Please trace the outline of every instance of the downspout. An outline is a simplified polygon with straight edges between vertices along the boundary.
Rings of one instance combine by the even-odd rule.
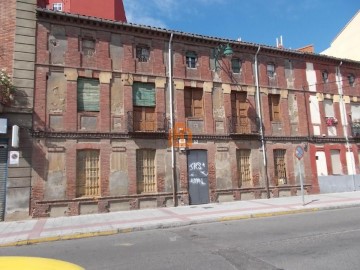
[[[175,137],[174,132],[175,134],[174,125],[174,110],[173,89],[173,76],[172,51],[172,44],[173,34],[172,32],[170,38],[169,42],[168,61],[168,65],[169,71],[168,76],[169,94],[170,116],[170,120],[171,152],[171,165],[172,171],[173,193],[173,206],[176,207],[177,205],[177,182],[175,162],[175,154],[174,143]]]
[[[259,52],[261,48],[262,47],[258,46],[258,49],[255,55],[255,70],[256,90],[256,100],[257,114],[259,118],[259,128],[261,140],[261,146],[263,154],[263,162],[265,177],[265,182],[266,188],[267,198],[270,198],[269,183],[269,181],[267,173],[267,158],[266,154],[265,143],[263,127],[262,112],[261,108],[260,91],[259,85],[258,66],[258,59],[257,57]]]
[[[356,171],[354,161],[354,157],[351,151],[351,149],[348,136],[348,123],[346,115],[346,109],[343,96],[342,81],[340,69],[341,64],[342,66],[342,60],[336,70],[337,75],[338,91],[340,98],[340,106],[341,104],[340,111],[342,119],[343,131],[346,142],[346,146],[351,165],[352,171],[353,190],[356,191],[355,175]]]

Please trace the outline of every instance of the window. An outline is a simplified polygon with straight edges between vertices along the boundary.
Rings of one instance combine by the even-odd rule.
[[[153,83],[143,83],[135,82],[133,85],[133,131],[156,131],[156,118],[155,107],[156,105],[155,86]]]
[[[155,155],[156,151],[151,149],[137,149],[136,152],[136,157],[137,179],[137,193],[155,193],[157,190],[156,182],[155,167]]]
[[[335,114],[334,116],[333,100],[331,99],[324,99],[323,104],[324,102],[324,106],[325,116],[327,118],[334,118]]]
[[[187,52],[186,55],[186,66],[189,68],[196,68],[197,60],[197,56],[195,52]]]
[[[267,63],[267,76],[271,78],[273,78],[275,75],[275,65],[273,63],[269,63],[268,65]]]
[[[77,171],[76,186],[76,197],[89,196],[100,196],[100,179],[99,156],[99,150],[81,150],[77,152],[77,163],[76,167]]]
[[[137,58],[139,62],[148,62],[149,60],[150,55],[150,51],[148,47],[144,46],[138,46],[136,49],[136,58]]]
[[[185,88],[184,93],[185,116],[186,117],[199,117],[199,118],[203,117],[203,93],[202,89],[190,88]]]
[[[284,149],[277,149],[273,151],[274,155],[274,171],[276,179],[278,184],[286,184],[287,179],[286,181],[287,176],[286,175],[286,171],[285,156],[286,150]]]
[[[82,51],[83,55],[88,56],[93,56],[95,53],[95,40],[91,38],[83,38],[82,41]]]
[[[237,159],[237,165],[239,177],[239,187],[246,183],[251,183],[251,175],[250,162],[250,158],[251,150],[245,149],[240,149],[236,151]]]
[[[340,175],[344,173],[342,173],[342,168],[340,158],[340,150],[332,149],[334,150],[330,150],[331,160],[332,170],[332,174]]]
[[[233,132],[238,133],[250,133],[250,128],[248,114],[249,103],[247,101],[247,93],[245,92],[237,92],[233,91],[231,94],[231,102],[232,118]]]
[[[231,61],[231,66],[233,73],[240,73],[241,67],[241,63],[240,59],[236,58],[232,58]]]
[[[327,83],[328,81],[328,72],[325,70],[323,70],[322,73],[322,78],[324,83]]]
[[[353,74],[349,74],[348,77],[349,85],[352,87],[354,87],[355,81],[355,76]]]
[[[269,94],[268,97],[269,105],[270,121],[279,122],[281,121],[280,112],[280,95],[278,94]]]
[[[100,96],[100,92],[99,81],[96,79],[79,78],[81,79],[78,79],[77,94],[77,108],[78,112],[86,111],[93,112],[99,112],[100,108],[99,100]]]
[[[62,3],[54,3],[53,6],[53,10],[56,11],[62,11],[63,10],[62,5]]]

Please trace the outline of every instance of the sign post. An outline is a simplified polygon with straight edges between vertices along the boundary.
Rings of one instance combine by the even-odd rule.
[[[304,149],[300,145],[296,147],[295,151],[295,155],[298,159],[298,170],[300,178],[301,193],[303,206],[305,205],[304,194],[303,179],[301,171],[301,168],[300,161],[303,157],[304,153]]]

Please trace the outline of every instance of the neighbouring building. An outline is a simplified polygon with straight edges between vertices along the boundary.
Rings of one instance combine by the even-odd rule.
[[[345,26],[340,32],[334,39],[331,44],[329,48],[322,52],[321,54],[341,58],[352,59],[350,60],[360,61],[360,52],[358,48],[360,47],[360,36],[359,32],[360,26],[360,9],[354,16]]]
[[[0,1],[0,70],[5,69],[7,74],[11,77],[16,90],[13,95],[14,99],[11,103],[3,106],[1,97],[0,104],[0,176],[0,221],[5,220],[22,219],[31,216],[29,205],[31,200],[32,144],[30,133],[32,127],[34,84],[35,43],[36,33],[36,7],[47,7],[52,9],[63,5],[65,11],[86,15],[97,16],[117,21],[126,21],[122,0],[103,1],[102,5],[95,8],[97,1],[71,0],[66,1],[32,0],[10,0],[8,1]],[[12,129],[15,125],[19,127],[19,147],[12,147]]]
[[[122,0],[104,0],[100,1],[92,0],[38,0],[38,7],[45,8],[56,11],[90,16],[112,20],[126,22],[126,17],[123,2]]]
[[[285,49],[119,22],[37,9],[37,24],[35,76],[36,85],[34,98],[31,213],[33,217],[59,216],[109,212],[124,210],[215,202],[298,195],[300,188],[300,179],[304,179],[305,193],[353,190],[358,188],[356,182],[359,172],[359,129],[360,111],[359,62]],[[234,51],[231,59],[222,57],[226,44]],[[306,150],[297,158],[294,153],[297,147]],[[171,141],[179,145],[173,157]],[[174,123],[170,126],[172,111],[174,112]]]

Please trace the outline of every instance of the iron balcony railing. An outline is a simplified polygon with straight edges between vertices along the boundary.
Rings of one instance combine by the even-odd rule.
[[[257,122],[256,121],[246,117],[243,117],[231,116],[227,118],[228,129],[228,133],[233,134],[258,134],[259,132],[259,126]]]
[[[153,113],[143,114],[140,116],[135,116],[133,111],[129,111],[128,113],[127,111],[127,128],[128,132],[168,132],[169,128],[169,121],[166,117],[166,113]]]

